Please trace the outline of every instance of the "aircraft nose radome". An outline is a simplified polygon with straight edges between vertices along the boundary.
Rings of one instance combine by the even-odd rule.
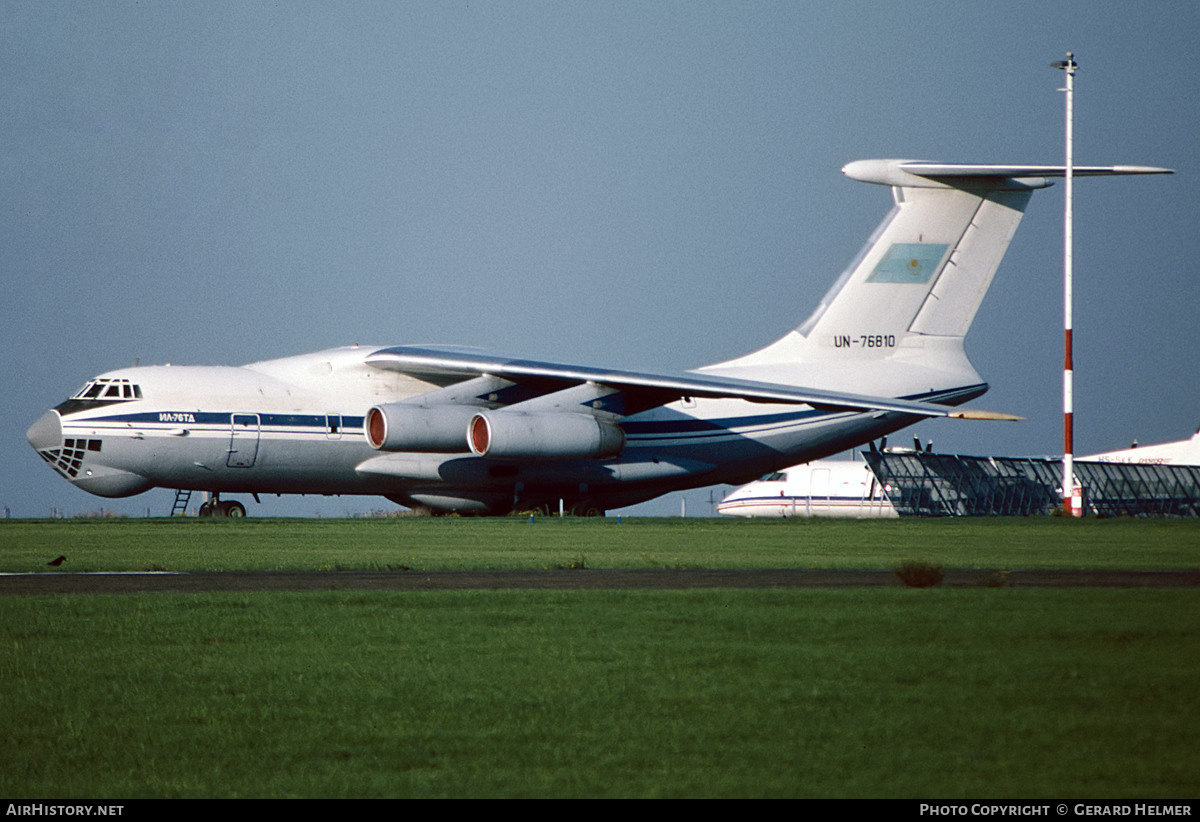
[[[28,442],[37,452],[62,447],[62,429],[61,418],[56,411],[50,410],[44,414],[28,429],[26,434]]]

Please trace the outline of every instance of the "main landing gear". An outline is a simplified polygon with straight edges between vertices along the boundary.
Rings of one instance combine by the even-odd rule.
[[[584,517],[604,517],[606,514],[605,509],[599,505],[589,500],[585,500],[574,504],[570,507],[570,512],[573,516]]]
[[[211,499],[203,503],[199,508],[198,515],[204,517],[244,518],[247,510],[243,504],[235,500],[220,501],[218,494],[214,493]]]

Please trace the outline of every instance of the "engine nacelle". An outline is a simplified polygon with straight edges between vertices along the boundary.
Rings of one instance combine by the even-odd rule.
[[[471,450],[475,455],[503,459],[585,459],[616,456],[625,444],[624,431],[614,424],[603,422],[587,414],[564,412],[521,412],[500,410],[475,413],[469,424],[467,439]]]
[[[464,429],[479,408],[462,405],[442,405],[426,406],[404,403],[390,403],[372,407],[367,413],[364,424],[364,432],[369,445],[376,450],[393,451],[450,453],[468,451]]]

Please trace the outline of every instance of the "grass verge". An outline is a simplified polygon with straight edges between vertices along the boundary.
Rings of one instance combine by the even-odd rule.
[[[1194,654],[1200,616],[1191,590],[897,589],[851,591],[457,592],[6,597],[0,600],[1,794],[11,798],[252,797],[684,796],[1087,797],[1193,797],[1200,788]]]
[[[1200,520],[1065,520],[1060,518],[914,519],[891,521],[676,519],[548,519],[519,519],[503,519],[255,520],[227,521],[199,519],[0,521],[0,572],[50,571],[49,561],[65,555],[59,571],[198,570],[454,570],[556,568],[585,564],[588,568],[891,568],[917,556],[950,568],[1200,569]]]
[[[1200,614],[1194,589],[978,589],[367,592],[30,596],[0,597],[0,794],[14,798],[579,796],[1193,797],[1200,790],[1199,713],[1194,708]],[[0,570],[55,573],[89,570],[294,570],[606,568],[895,568],[914,556],[948,568],[1189,569],[1200,567],[1200,523],[1190,521],[914,520],[895,522],[672,520],[405,520],[247,520],[0,521]]]

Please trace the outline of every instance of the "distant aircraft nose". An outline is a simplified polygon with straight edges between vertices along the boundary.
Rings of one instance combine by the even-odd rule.
[[[33,448],[39,452],[62,447],[62,429],[61,418],[55,410],[49,410],[38,419],[27,431],[26,436],[28,441]]]

